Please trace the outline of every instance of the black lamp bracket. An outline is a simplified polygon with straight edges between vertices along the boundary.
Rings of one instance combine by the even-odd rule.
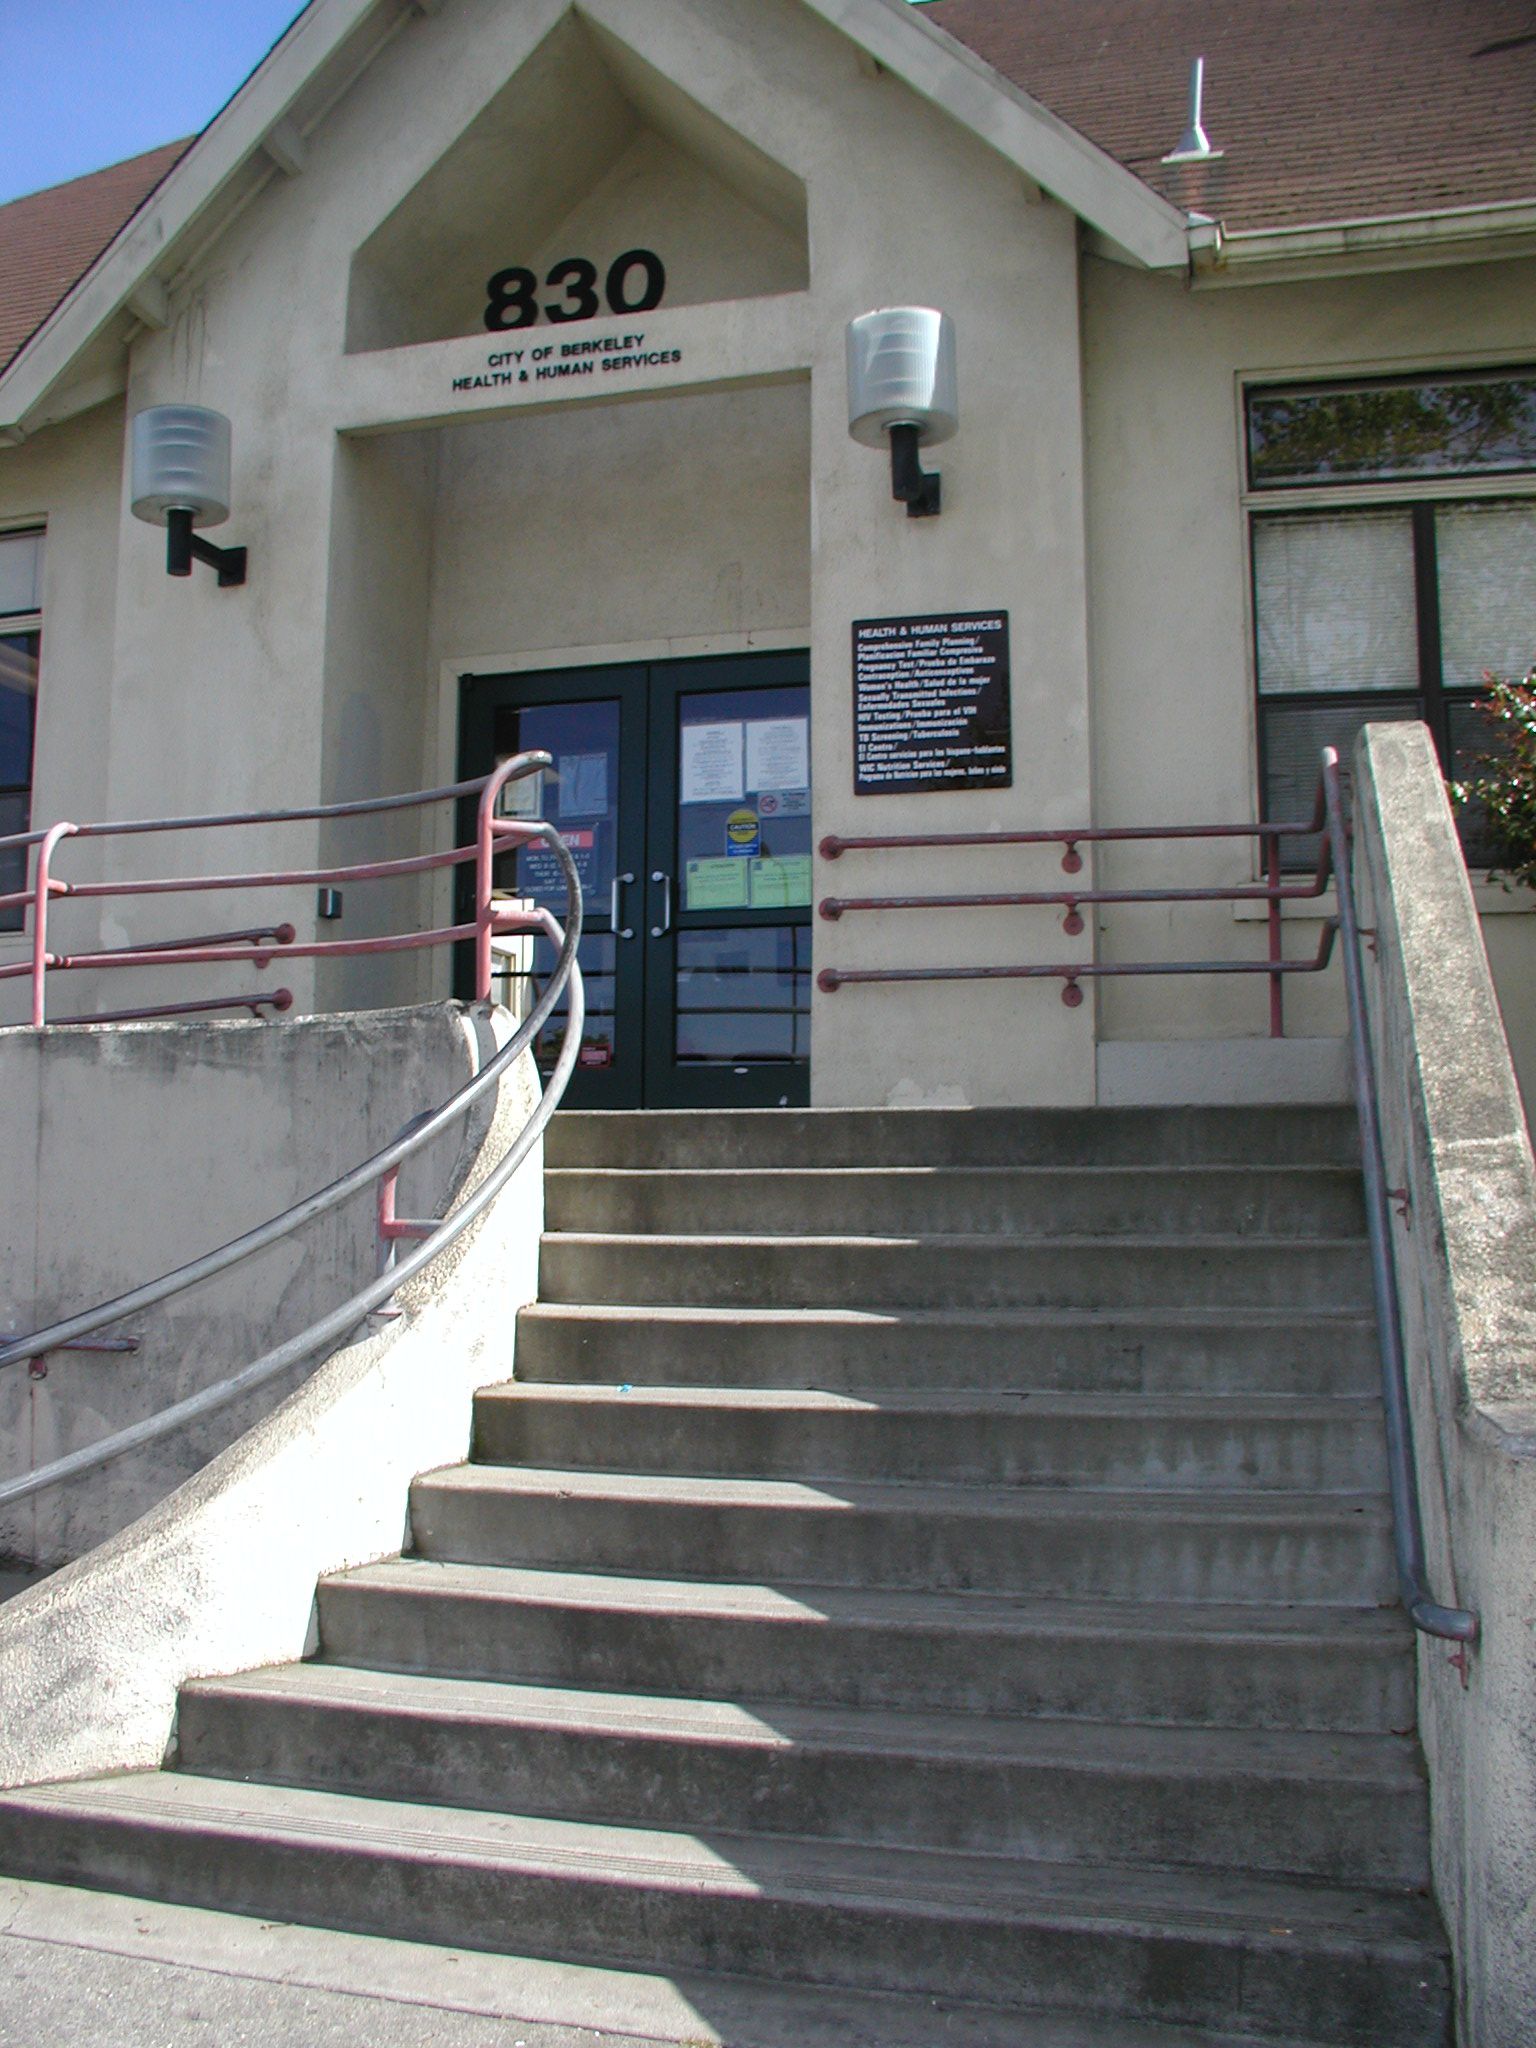
[[[897,424],[890,428],[893,498],[906,504],[909,517],[914,518],[938,515],[941,510],[941,476],[922,470],[920,452],[920,428],[914,424]]]
[[[167,514],[167,572],[174,577],[190,577],[194,559],[214,567],[220,587],[235,587],[245,584],[247,569],[247,549],[243,547],[221,549],[196,534],[193,527],[193,513],[186,509],[172,509]]]

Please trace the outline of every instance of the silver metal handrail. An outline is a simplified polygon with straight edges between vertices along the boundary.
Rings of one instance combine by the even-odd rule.
[[[0,1368],[40,1356],[196,1286],[271,1245],[364,1190],[423,1147],[504,1078],[535,1039],[569,985],[566,1025],[559,1054],[537,1106],[510,1149],[466,1200],[411,1251],[326,1316],[219,1383],[82,1449],[0,1484],[0,1508],[104,1464],[230,1404],[352,1329],[458,1238],[491,1204],[523,1162],[557,1107],[578,1058],[585,1012],[583,986],[576,956],[582,928],[581,887],[574,861],[554,827],[544,823],[531,835],[545,841],[562,869],[568,894],[564,928],[548,912],[540,915],[547,934],[559,946],[555,965],[542,993],[507,1045],[451,1097],[388,1145],[312,1195],[216,1249],[148,1283],[0,1347]]]
[[[1403,1601],[1415,1627],[1423,1633],[1463,1644],[1476,1644],[1480,1627],[1477,1613],[1437,1603],[1429,1589],[1415,1459],[1400,1297],[1395,1266],[1376,1074],[1365,996],[1359,923],[1337,749],[1323,749],[1322,774],[1335,879],[1348,1010],[1353,1081],[1360,1132],[1367,1221],[1381,1363],[1396,1566]]]

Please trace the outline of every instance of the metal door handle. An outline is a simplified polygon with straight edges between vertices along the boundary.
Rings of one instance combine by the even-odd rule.
[[[671,927],[672,915],[671,877],[669,873],[658,870],[652,873],[651,882],[664,884],[664,896],[661,924],[651,926],[651,937],[656,938],[664,936]]]
[[[611,885],[610,908],[610,922],[612,930],[618,939],[627,941],[634,938],[633,928],[620,926],[620,897],[621,887],[632,884],[636,879],[632,871],[621,874],[616,874]]]

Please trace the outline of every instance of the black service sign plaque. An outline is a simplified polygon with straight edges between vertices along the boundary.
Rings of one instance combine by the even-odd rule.
[[[855,793],[860,795],[953,789],[1012,787],[1009,621],[1007,612],[974,612],[957,615],[856,621],[853,626]]]

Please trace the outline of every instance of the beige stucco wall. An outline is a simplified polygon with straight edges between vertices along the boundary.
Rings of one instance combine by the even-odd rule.
[[[1257,816],[1254,682],[1242,470],[1241,380],[1247,377],[1427,370],[1529,358],[1536,347],[1536,263],[1501,263],[1263,287],[1183,286],[1089,256],[1083,265],[1096,821],[1104,825],[1241,820]],[[1104,993],[1101,1027],[1106,1038],[1144,1039],[1265,1030],[1265,983],[1119,983]],[[1262,957],[1264,925],[1223,908],[1116,912],[1103,940],[1110,957],[1210,957],[1242,948]],[[1513,1045],[1529,1098],[1536,1084],[1536,922],[1516,899],[1492,892],[1488,940]],[[1135,886],[1252,880],[1248,852],[1188,847],[1104,859],[1100,875]],[[1336,971],[1324,981],[1290,983],[1287,1022],[1300,1033],[1340,1030],[1342,989]],[[1311,954],[1319,932],[1313,919],[1286,920],[1287,951]]]
[[[432,669],[548,655],[557,663],[592,649],[808,630],[810,598],[810,427],[807,384],[677,397],[444,430],[441,438],[430,634]]]
[[[0,450],[0,529],[46,527],[42,597],[45,628],[39,689],[39,723],[47,729],[36,748],[33,796],[34,822],[99,818],[108,814],[107,762],[114,714],[112,616],[116,581],[124,410],[120,403],[106,403],[24,446]],[[22,1021],[31,1013],[28,988],[18,980],[0,981],[0,1025]],[[29,943],[20,933],[0,933],[0,966],[30,957]],[[95,935],[95,916],[83,905],[69,914],[68,935],[75,941]],[[71,872],[91,872],[83,858]]]
[[[1530,357],[1536,264],[1502,264],[1259,288],[1197,287],[1078,253],[1078,223],[1011,165],[791,0],[589,0],[576,23],[559,0],[460,0],[396,34],[311,133],[301,175],[272,178],[171,287],[169,328],[133,340],[128,399],[0,454],[0,515],[50,520],[50,588],[38,763],[38,811],[113,815],[313,802],[452,777],[458,672],[792,645],[811,649],[816,835],[1253,816],[1255,763],[1237,385],[1244,373],[1354,372]],[[813,1085],[818,1102],[1090,1100],[1096,1035],[1120,1041],[1263,1032],[1264,983],[1118,983],[1069,1012],[1055,984],[968,984],[960,1029],[952,986],[852,989],[815,997]],[[849,625],[858,618],[974,610],[1011,614],[1015,782],[1005,793],[853,797]],[[944,306],[959,329],[962,432],[934,458],[946,481],[943,517],[911,522],[891,501],[882,460],[847,436],[842,333],[856,312],[908,300]],[[250,547],[248,586],[166,582],[161,537],[128,515],[119,454],[127,412],[175,398],[217,405],[235,424],[234,516],[219,537]],[[476,324],[490,252],[530,265],[642,245],[666,257],[676,293],[654,314],[489,337]],[[815,927],[816,967],[1086,960],[1093,944],[1043,909],[854,917]],[[289,916],[303,940],[351,938],[444,914],[442,887],[348,888],[341,925],[318,924],[312,890],[106,911],[107,941]],[[103,856],[114,872],[353,859],[445,843],[445,815],[200,845],[126,842]],[[816,867],[816,895],[1059,886],[1055,853],[863,855]],[[457,388],[499,349],[637,329],[679,362],[584,386]],[[1260,954],[1263,925],[1222,910],[1107,915],[1097,943],[1106,957]],[[382,1004],[447,990],[440,955],[278,970],[302,1004]],[[1511,912],[1490,936],[1519,1062],[1536,1078],[1536,926]],[[1186,848],[1104,858],[1099,880],[1145,884],[1249,877],[1245,854]],[[1337,979],[1290,985],[1289,1027],[1304,1037],[1338,1031]],[[87,985],[70,1004],[164,1000],[164,978],[130,971]],[[184,977],[198,993],[260,984],[227,967]],[[1315,923],[1287,925],[1293,951],[1314,947]],[[508,239],[514,185],[529,247]]]
[[[531,264],[578,238],[679,251],[679,303],[634,321],[685,361],[630,388],[652,400],[619,409],[584,399],[536,414],[524,396],[449,397],[450,375],[478,367],[487,336],[345,353],[354,254],[403,208],[561,16],[555,0],[466,0],[392,42],[314,133],[301,177],[273,180],[172,292],[172,326],[134,342],[127,410],[173,398],[216,405],[235,422],[235,513],[222,538],[251,548],[246,588],[166,584],[160,539],[119,511],[119,563],[102,808],[119,813],[303,801],[452,772],[451,665],[663,647],[702,652],[773,641],[811,645],[817,827],[845,832],[1082,817],[1089,797],[1075,222],[1009,166],[790,0],[657,0],[645,9],[599,0],[554,69],[559,90],[620,92],[636,132],[540,225]],[[984,608],[1012,614],[1017,775],[1014,790],[985,798],[852,799],[849,624],[856,617]],[[1092,1090],[1092,1006],[1071,1016],[1048,991],[975,990],[972,1032],[954,1033],[942,991],[817,998],[817,1099],[1085,1099]],[[945,456],[945,517],[910,523],[892,502],[882,461],[847,438],[843,361],[845,321],[873,304],[942,304],[961,329],[965,428]],[[821,931],[842,966],[974,954],[996,926],[932,920]],[[371,1001],[424,993],[428,971],[321,970],[324,1000]],[[308,859],[320,835],[294,827],[280,841],[283,861]],[[444,187],[496,217],[494,182]],[[342,935],[369,929],[364,896],[350,891]],[[308,893],[284,906],[306,939],[317,935]],[[122,975],[119,1001],[163,993],[144,976]],[[296,962],[282,976],[306,1002],[316,980]],[[808,296],[795,286],[797,233],[810,253]],[[45,764],[61,742],[48,704],[39,751]],[[139,916],[136,931],[175,927],[163,906]],[[151,853],[130,845],[112,858],[140,873]],[[895,888],[926,877],[893,863],[881,878]],[[716,318],[708,292],[747,295]]]
[[[432,754],[428,713],[428,614],[435,547],[436,433],[421,432],[335,442],[334,517],[330,538],[330,580],[325,625],[324,754],[320,785],[326,802],[347,802],[449,781]],[[448,989],[445,957],[427,952],[320,961],[314,970],[317,1001],[324,1007],[362,1006],[427,998]],[[330,823],[318,835],[318,852],[326,867],[422,853],[449,824],[446,813],[411,811]],[[434,892],[413,878],[392,883],[344,884],[344,918],[316,927],[316,935],[361,938],[427,925]],[[314,900],[307,891],[301,908],[310,911]]]

